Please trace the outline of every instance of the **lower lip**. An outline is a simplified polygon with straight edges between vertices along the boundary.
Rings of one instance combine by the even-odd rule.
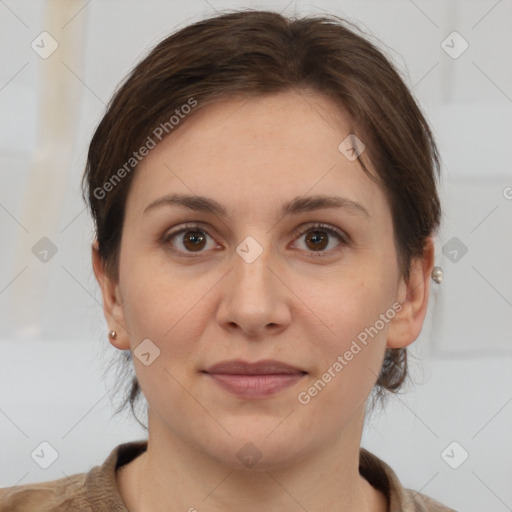
[[[306,374],[278,374],[258,375],[208,374],[212,379],[224,389],[241,398],[264,398],[275,394],[294,385],[303,378]]]

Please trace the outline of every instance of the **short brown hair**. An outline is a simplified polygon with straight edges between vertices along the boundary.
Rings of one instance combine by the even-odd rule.
[[[403,276],[408,280],[411,259],[423,256],[426,238],[437,230],[440,223],[441,207],[436,186],[440,173],[440,161],[437,148],[427,122],[414,98],[390,60],[353,24],[336,16],[312,15],[292,19],[271,11],[244,10],[221,14],[189,25],[161,41],[131,72],[115,93],[91,141],[86,168],[82,182],[82,192],[94,219],[100,254],[111,277],[117,280],[120,243],[126,199],[135,172],[123,172],[123,179],[110,186],[108,194],[99,193],[117,169],[121,169],[158,126],[164,125],[175,111],[193,98],[198,104],[194,111],[216,101],[240,95],[250,98],[296,89],[322,93],[348,112],[353,124],[353,132],[366,146],[365,154],[377,172],[375,177],[358,158],[363,170],[383,187],[392,212],[395,244],[399,266]],[[399,390],[407,375],[407,349],[388,349],[375,387],[378,395]],[[132,372],[131,387],[120,409],[129,403],[134,414],[134,404],[140,393],[138,381]],[[124,362],[129,364],[131,354],[125,354]]]

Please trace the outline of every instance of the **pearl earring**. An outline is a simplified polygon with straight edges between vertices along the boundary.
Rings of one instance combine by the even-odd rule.
[[[441,267],[437,266],[433,268],[431,275],[432,279],[438,284],[442,282],[444,277],[444,273]]]

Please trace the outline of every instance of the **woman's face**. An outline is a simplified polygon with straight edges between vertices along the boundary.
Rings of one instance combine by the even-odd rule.
[[[197,112],[140,162],[127,200],[120,253],[119,282],[114,284],[117,300],[107,317],[118,332],[117,348],[133,349],[135,369],[149,407],[150,437],[156,431],[234,468],[254,459],[261,469],[333,447],[343,435],[359,445],[365,402],[379,374],[386,345],[395,336],[404,345],[416,339],[423,317],[416,321],[416,332],[403,320],[398,328],[400,303],[406,301],[406,286],[399,275],[390,209],[382,189],[365,174],[350,152],[338,149],[351,131],[348,119],[323,95],[288,92],[263,98],[233,99],[213,104]],[[251,363],[274,359],[299,371],[277,376],[224,376],[207,371],[219,362],[240,361]],[[345,206],[311,208],[319,203],[305,201],[313,196],[347,199]],[[190,196],[184,203],[168,201],[149,207],[154,202],[171,195]],[[224,213],[205,207],[213,201]],[[260,375],[272,371],[259,368]]]

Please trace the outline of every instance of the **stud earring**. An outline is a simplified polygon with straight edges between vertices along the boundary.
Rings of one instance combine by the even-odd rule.
[[[110,339],[115,340],[117,339],[117,335],[116,331],[113,330],[109,332],[109,335]]]
[[[437,266],[433,268],[431,275],[432,279],[438,284],[442,282],[444,277],[444,273],[441,267]]]

